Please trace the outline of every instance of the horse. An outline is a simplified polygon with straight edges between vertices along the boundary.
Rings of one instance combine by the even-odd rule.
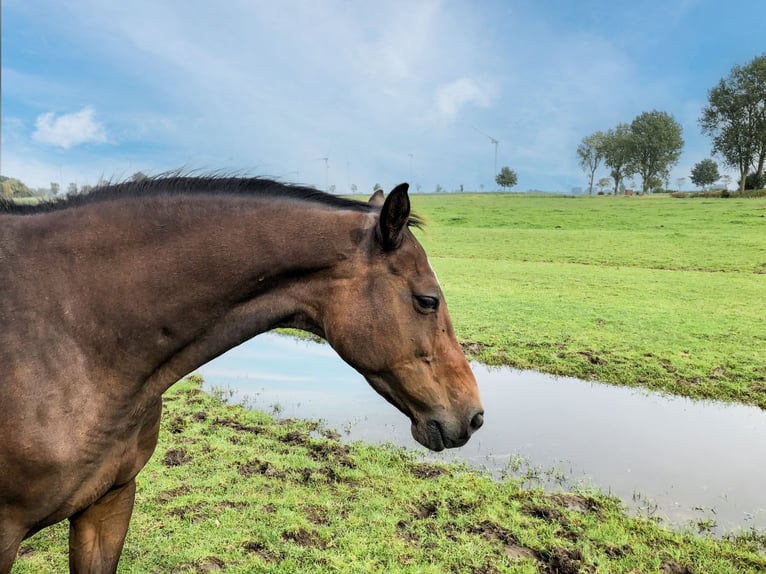
[[[377,392],[410,419],[413,439],[433,451],[462,446],[483,423],[483,411],[475,379],[453,331],[442,289],[412,228],[423,223],[411,211],[407,184],[398,185],[386,196],[377,192],[367,203],[326,194],[313,189],[259,178],[170,174],[136,181],[104,184],[89,194],[33,205],[0,204],[0,507],[0,573],[9,573],[22,540],[50,525],[69,519],[69,572],[116,572],[133,508],[137,475],[154,451],[158,438],[163,393],[179,379],[231,348],[263,332],[282,327],[302,329],[325,339]]]

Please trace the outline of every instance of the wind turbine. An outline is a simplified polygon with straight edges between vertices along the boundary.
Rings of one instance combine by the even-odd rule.
[[[328,182],[329,162],[329,158],[327,157],[326,157],[317,158],[321,161],[325,161],[325,176],[326,174],[325,181],[326,179],[325,186],[325,192],[328,192],[328,188],[329,180]]]
[[[474,126],[473,129],[482,135],[488,138],[495,147],[494,162],[494,169],[492,181],[494,181],[497,174],[497,160],[499,140],[496,139],[483,132]]]

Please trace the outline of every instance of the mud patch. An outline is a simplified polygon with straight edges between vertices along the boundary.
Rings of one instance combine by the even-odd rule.
[[[168,512],[169,515],[185,521],[198,522],[207,518],[208,514],[203,511],[203,503],[197,503],[189,506],[174,508]]]
[[[597,353],[590,351],[582,351],[577,353],[590,363],[594,365],[600,365],[605,364],[603,360]]]
[[[413,513],[414,517],[421,520],[433,517],[437,514],[439,505],[436,501],[431,501],[420,505],[417,508]]]
[[[281,536],[284,541],[292,542],[304,547],[325,548],[326,545],[319,535],[315,532],[309,531],[302,527],[295,531],[284,531]]]
[[[541,556],[537,551],[521,544],[514,534],[506,528],[500,525],[490,521],[485,521],[471,528],[471,532],[480,536],[486,540],[492,541],[495,540],[503,544],[506,555],[513,559],[521,560],[526,559],[531,559],[540,560]]]
[[[350,448],[346,445],[336,442],[323,441],[319,442],[313,442],[308,445],[308,453],[309,457],[318,462],[325,462],[331,464],[343,466],[347,468],[355,468],[356,466],[350,456]]]
[[[282,436],[279,440],[284,443],[291,446],[305,446],[309,443],[310,439],[309,435],[305,433],[298,431],[291,431]]]
[[[239,464],[237,469],[239,474],[246,478],[249,478],[257,475],[261,475],[271,478],[285,479],[286,475],[285,471],[278,470],[274,465],[267,461],[262,461],[256,458],[248,462]]]
[[[212,423],[212,427],[227,427],[239,432],[243,432],[255,434],[260,434],[264,432],[264,428],[261,426],[245,425],[240,422],[227,417],[222,418],[216,417]]]
[[[20,559],[31,557],[35,554],[35,550],[31,547],[25,545],[20,547],[17,554],[17,558]]]
[[[329,440],[338,441],[341,439],[341,435],[336,430],[332,429],[321,429],[320,434]]]
[[[182,434],[186,427],[186,421],[183,416],[178,415],[169,421],[168,425],[168,429],[171,434]]]
[[[263,543],[256,541],[246,541],[242,546],[245,551],[257,554],[260,558],[266,562],[273,563],[277,563],[281,561],[283,557],[281,553],[271,550]]]
[[[330,524],[331,521],[329,517],[329,513],[327,509],[323,507],[315,505],[303,506],[303,512],[307,519],[314,524],[321,526]]]
[[[449,469],[445,467],[427,463],[417,463],[412,465],[411,472],[416,478],[423,479],[435,479],[445,475],[450,475]]]
[[[169,449],[166,453],[162,461],[165,466],[171,467],[179,466],[190,463],[192,459],[188,455],[186,449],[182,448],[175,449]]]
[[[523,546],[511,543],[512,544],[506,544],[505,549],[506,554],[509,558],[517,560],[530,559],[539,559],[539,554],[534,550],[528,547]]]
[[[547,566],[549,574],[584,574],[594,572],[594,569],[583,562],[582,554],[576,549],[569,549],[558,547],[552,550],[547,561]]]
[[[670,560],[662,561],[660,568],[660,574],[694,574],[691,569],[674,561]]]
[[[159,503],[166,503],[180,496],[186,495],[191,492],[191,488],[185,485],[180,487],[159,493],[154,499]]]
[[[182,564],[171,570],[172,574],[188,573],[191,569],[198,574],[203,574],[211,572],[219,572],[224,570],[225,564],[221,559],[212,556],[194,562]]]
[[[523,505],[521,510],[527,515],[547,521],[561,521],[564,517],[563,512],[554,506],[540,505],[529,503]]]
[[[489,347],[485,344],[473,342],[461,342],[460,344],[463,351],[466,355],[473,357],[477,357],[483,354]]]
[[[559,494],[552,494],[551,499],[566,509],[578,512],[598,512],[600,509],[600,505],[595,499],[574,493],[563,493]]]

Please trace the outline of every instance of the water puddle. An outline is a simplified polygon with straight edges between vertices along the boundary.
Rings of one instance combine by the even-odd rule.
[[[566,378],[557,378],[535,372],[490,368],[473,363],[486,411],[484,427],[463,448],[424,455],[433,460],[460,460],[472,466],[487,469],[497,476],[512,475],[549,487],[593,486],[622,498],[632,508],[679,526],[701,521],[717,533],[766,528],[766,455],[766,413],[754,407],[699,401]],[[207,389],[226,389],[225,398],[286,417],[321,419],[348,439],[376,443],[389,442],[417,450],[419,446],[410,436],[409,421],[380,397],[326,345],[266,333],[234,349],[199,369]]]

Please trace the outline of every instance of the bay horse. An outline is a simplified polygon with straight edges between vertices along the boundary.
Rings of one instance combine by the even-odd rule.
[[[435,451],[463,445],[483,423],[483,412],[475,379],[454,334],[440,285],[410,227],[420,222],[411,214],[407,183],[362,203],[260,178],[169,176],[101,186],[90,194],[33,206],[0,203],[0,570],[8,574],[23,538],[68,518],[70,572],[115,573],[133,508],[136,476],[153,453],[158,437],[162,394],[179,379],[225,351],[262,332],[279,327],[301,328],[326,339],[342,358],[364,376],[372,388],[410,418],[413,439]]]

